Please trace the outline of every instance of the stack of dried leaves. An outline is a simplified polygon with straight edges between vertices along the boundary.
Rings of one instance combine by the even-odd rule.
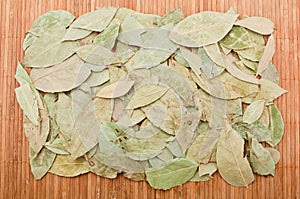
[[[36,20],[27,34],[24,42],[25,58],[16,70],[16,78],[21,85],[15,90],[18,102],[23,110],[25,135],[29,141],[31,170],[36,179],[40,179],[48,172],[63,176],[71,177],[90,172],[109,178],[115,178],[119,172],[133,180],[147,180],[151,186],[157,189],[168,189],[189,181],[209,181],[217,170],[227,183],[237,186],[246,186],[254,181],[254,173],[262,175],[275,175],[275,165],[279,160],[281,154],[274,148],[283,136],[283,121],[279,110],[272,101],[287,92],[278,86],[278,74],[271,62],[274,52],[273,23],[268,19],[261,17],[239,17],[233,10],[223,13],[206,11],[184,18],[181,9],[173,10],[162,17],[151,14],[143,14],[124,8],[106,7],[83,15],[76,19],[73,15],[65,11],[51,11],[43,15]],[[25,71],[22,65],[31,68],[30,75]]]

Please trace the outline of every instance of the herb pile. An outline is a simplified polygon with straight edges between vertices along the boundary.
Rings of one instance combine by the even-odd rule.
[[[275,50],[273,33],[274,25],[270,20],[262,17],[239,16],[233,10],[223,13],[205,11],[184,18],[182,11],[178,9],[169,12],[163,17],[151,14],[144,14],[124,8],[105,7],[85,14],[77,18],[68,12],[59,10],[47,12],[36,20],[27,34],[24,41],[25,58],[18,66],[15,76],[20,85],[15,91],[18,102],[24,113],[24,130],[30,146],[30,161],[32,173],[36,179],[40,179],[48,172],[61,176],[71,177],[90,172],[108,178],[116,178],[119,173],[130,179],[138,181],[147,180],[152,187],[158,189],[168,189],[190,181],[196,182],[210,180],[217,170],[228,184],[238,186],[247,186],[254,181],[254,173],[262,175],[275,175],[275,167],[280,157],[279,152],[274,148],[281,140],[283,133],[283,121],[279,110],[273,101],[287,91],[278,86],[278,74],[271,62]],[[29,75],[22,66],[31,68]]]

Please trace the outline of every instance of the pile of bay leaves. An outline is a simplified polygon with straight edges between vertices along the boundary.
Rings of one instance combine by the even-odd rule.
[[[171,11],[162,17],[152,14],[144,14],[125,8],[104,7],[76,18],[68,12],[60,10],[47,12],[36,20],[27,34],[24,41],[25,58],[18,66],[15,76],[20,85],[15,91],[18,102],[24,113],[24,130],[30,146],[30,161],[32,173],[36,179],[40,179],[48,172],[61,176],[71,177],[90,172],[108,178],[116,178],[119,173],[132,180],[147,180],[152,187],[158,189],[168,189],[190,181],[196,182],[210,180],[217,170],[228,184],[238,186],[247,186],[254,181],[254,173],[262,175],[275,175],[275,164],[279,161],[280,153],[274,148],[283,136],[283,120],[280,112],[273,100],[284,94],[285,90],[278,86],[278,74],[271,62],[275,50],[273,33],[274,25],[271,20],[261,17],[238,16],[232,9],[225,13],[205,11],[184,18],[181,8]],[[29,67],[29,75],[23,67]]]

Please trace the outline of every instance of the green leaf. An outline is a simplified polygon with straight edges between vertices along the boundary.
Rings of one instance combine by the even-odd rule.
[[[167,13],[162,17],[158,19],[157,18],[157,23],[159,27],[169,24],[174,24],[174,25],[178,23],[182,20],[184,19],[184,15],[181,8],[177,8],[177,9],[172,10]]]
[[[72,106],[73,104],[73,99],[69,96],[63,93],[59,93],[57,103],[56,101],[55,108],[55,114],[56,118],[55,118],[61,134],[63,135],[64,140],[70,140],[71,135],[75,124]]]
[[[51,30],[44,34],[35,41],[27,50],[24,59],[22,63],[23,65],[31,67],[38,68],[48,67],[62,62],[69,57],[75,53],[73,51],[77,46],[76,42],[62,42],[61,40],[67,30],[63,27],[58,27]]]
[[[191,15],[180,22],[174,27],[170,34],[170,38],[176,43],[184,46],[191,47],[200,47],[215,43],[221,40],[231,29],[236,19],[237,19],[238,15],[233,15],[209,11],[205,11],[200,13]]]
[[[17,100],[21,108],[30,121],[36,126],[38,125],[38,120],[39,116],[38,109],[38,102],[30,85],[27,83],[28,84],[23,84],[23,85],[15,89],[15,92]]]
[[[86,45],[78,48],[76,49],[76,53],[80,58],[89,63],[92,64],[96,65],[103,68],[103,66],[109,65],[115,62],[117,59],[116,55],[108,49],[102,46],[100,46],[93,44],[89,44],[91,45]]]
[[[257,100],[250,104],[246,109],[243,116],[243,122],[245,122],[249,124],[251,124],[259,119],[261,116],[265,107],[265,101],[263,100]]]
[[[142,48],[136,53],[134,63],[134,68],[146,68],[148,69],[156,66],[160,64],[169,58],[173,52],[169,52],[164,50],[154,49],[146,49]]]
[[[104,30],[111,21],[117,11],[117,8],[111,7],[105,7],[98,10],[86,13],[87,14],[82,15],[76,20],[72,23],[72,27],[77,28],[93,31],[100,32]]]
[[[251,47],[251,42],[249,34],[243,27],[235,26],[230,30],[230,31],[220,42],[221,44],[227,48],[237,50],[239,50]]]
[[[75,18],[75,16],[68,12],[63,10],[58,10],[54,11],[50,11],[42,15],[37,19],[36,19],[32,25],[31,30],[30,28],[29,32],[36,36],[41,36],[46,33],[50,30],[57,27],[61,27],[63,28],[67,27],[72,23]]]
[[[243,157],[244,141],[240,135],[235,131],[231,129],[226,132],[227,133],[222,134],[218,142],[216,157],[217,164],[218,170],[223,179],[231,185],[248,187],[247,186],[254,181],[254,176],[247,158]]]
[[[270,127],[269,127],[272,132],[272,142],[273,147],[277,145],[279,143],[283,136],[284,130],[284,124],[282,116],[279,109],[278,108],[275,104],[271,104],[268,108],[269,109],[270,121]]]
[[[100,90],[96,95],[97,97],[104,98],[117,98],[123,96],[129,92],[132,87],[134,83],[134,81],[121,81],[123,80],[116,82],[105,87]]]
[[[279,84],[279,77],[278,72],[276,68],[273,64],[269,64],[267,68],[264,70],[265,71],[261,73],[262,78],[265,79],[269,80],[276,84]]]
[[[168,88],[165,87],[160,85],[151,84],[147,84],[145,85],[140,87],[136,90],[131,99],[129,103],[126,108],[129,109],[133,109],[148,105],[159,99],[161,97],[167,92]]]
[[[54,162],[49,171],[51,173],[61,176],[68,177],[72,177],[80,175],[88,172],[89,171],[88,167],[85,166],[85,159],[83,158],[82,157],[75,160],[74,161],[70,155],[57,155]]]
[[[147,180],[151,186],[152,187],[156,189],[161,189],[166,190],[171,188],[177,186],[181,185],[190,180],[194,175],[197,169],[197,164],[187,159],[181,158],[177,159],[166,165],[158,168],[148,169],[146,171]]]
[[[31,171],[35,179],[40,179],[48,172],[54,161],[56,156],[56,154],[52,152],[45,148],[43,148],[37,155],[34,150],[30,148],[29,152],[29,156],[30,160]]]
[[[50,123],[47,110],[41,109],[39,111],[40,114],[39,121],[38,125],[34,125],[24,114],[23,118],[23,122],[25,135],[29,142],[30,148],[31,146],[31,150],[37,154],[41,151],[43,147],[46,142],[49,132],[50,128],[49,123]]]
[[[247,17],[243,19],[236,22],[235,25],[237,25],[241,26],[258,33],[262,35],[267,35],[271,34],[274,30],[274,23],[269,19],[262,17],[254,16],[252,17]]]
[[[259,80],[260,86],[260,91],[261,95],[259,97],[268,101],[269,102],[274,100],[284,94],[288,92],[289,91],[285,90],[278,85],[269,80],[265,79],[261,79]]]
[[[257,70],[257,74],[260,74],[265,71],[265,70],[269,65],[272,59],[275,52],[275,40],[273,35],[271,35],[268,39],[268,40],[263,53],[258,65]]]
[[[78,28],[74,28],[73,26],[70,26],[67,30],[65,34],[62,39],[62,41],[74,41],[85,38],[86,37],[92,33],[92,31]]]
[[[168,25],[159,28],[155,28],[147,30],[144,31],[146,32],[141,33],[140,36],[142,41],[141,46],[143,48],[155,49],[168,51],[169,52],[175,52],[177,48],[176,44],[172,42],[169,38],[170,30],[174,26],[170,25]]]
[[[108,49],[112,50],[115,45],[115,43],[119,33],[120,23],[120,21],[115,19],[114,19],[107,28],[96,37],[94,38],[93,43],[96,45],[100,45]]]
[[[107,69],[105,69],[99,72],[92,72],[91,74],[86,81],[87,85],[88,83],[90,87],[94,87],[99,86],[109,81],[110,77],[109,76],[109,70]]]
[[[52,152],[59,155],[68,155],[70,154],[65,148],[61,139],[59,138],[54,139],[53,141],[45,143],[45,147]]]
[[[167,144],[167,140],[170,136],[165,133],[161,132],[159,133],[146,139],[140,139],[129,136],[125,136],[124,139],[125,137],[124,141],[122,138],[118,141],[123,150],[125,150],[125,155],[134,160],[138,160],[141,161],[150,159],[160,154]]]
[[[30,76],[32,80],[35,87],[39,90],[52,93],[56,92],[60,92],[69,91],[79,86],[88,78],[90,74],[90,70],[78,56],[74,55],[65,61],[59,64],[46,68],[35,68],[31,70]]]
[[[275,163],[272,157],[270,152],[263,147],[255,138],[251,138],[253,139],[250,139],[250,156],[249,158],[251,166],[253,170],[253,172],[257,173],[261,175],[268,175],[270,174],[274,176],[275,172]]]
[[[23,42],[23,50],[26,51],[28,47],[32,45],[36,40],[38,37],[33,34],[29,32],[28,33],[27,32]]]

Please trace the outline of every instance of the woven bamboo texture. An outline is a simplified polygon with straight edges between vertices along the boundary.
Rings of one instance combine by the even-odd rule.
[[[299,127],[299,106],[300,40],[300,0],[294,0],[174,0],[70,0],[0,0],[0,47],[0,176],[0,199],[21,198],[36,198],[40,199],[49,198],[102,198],[166,198],[170,199],[177,198],[265,198],[300,198],[300,166],[299,154],[300,150]],[[166,191],[154,190],[145,182],[133,182],[120,176],[112,181],[92,174],[88,174],[73,178],[62,178],[48,173],[41,181],[35,180],[31,174],[28,156],[28,143],[24,136],[22,124],[22,113],[16,101],[14,91],[17,84],[14,78],[17,62],[23,58],[22,43],[26,32],[37,17],[50,10],[61,9],[67,10],[77,16],[102,6],[112,6],[127,7],[141,12],[158,14],[162,15],[167,11],[180,7],[186,16],[198,12],[206,10],[219,11],[223,12],[232,7],[239,13],[251,16],[257,15],[267,17],[275,22],[276,53],[273,62],[277,67],[280,77],[280,85],[290,92],[275,102],[282,112],[285,123],[285,134],[282,141],[277,147],[282,156],[280,161],[276,168],[276,177],[266,177],[256,176],[255,182],[247,189],[230,186],[216,173],[212,181],[200,183],[188,183],[182,186]]]

